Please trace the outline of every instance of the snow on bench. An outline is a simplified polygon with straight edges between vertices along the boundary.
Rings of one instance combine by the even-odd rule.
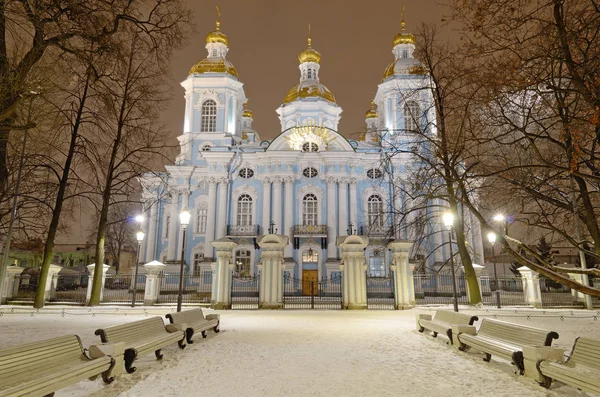
[[[80,339],[77,335],[69,335],[44,340],[0,350],[0,395],[5,397],[28,396],[53,396],[55,391],[88,378],[94,379],[100,374],[105,383],[110,383],[114,380],[113,369],[117,361],[115,357],[105,355],[94,346],[89,349],[91,357],[85,355]]]
[[[460,327],[461,331],[457,333],[457,340],[459,343],[459,350],[464,351],[473,348],[482,351],[485,355],[484,361],[489,362],[493,354],[508,360],[517,367],[522,376],[524,372],[523,346],[550,346],[553,339],[558,339],[558,334],[555,332],[506,322],[487,318],[484,318],[479,329],[476,334],[467,331],[464,326]]]
[[[553,380],[559,381],[585,391],[600,394],[600,340],[578,337],[575,341],[571,356],[564,362],[559,363],[547,360],[540,360],[537,364],[537,368],[543,377],[542,386],[549,388]]]
[[[418,331],[422,333],[426,330],[429,330],[433,332],[433,337],[437,337],[438,333],[445,333],[448,337],[451,345],[453,344],[452,329],[453,325],[467,325],[472,326],[474,322],[478,320],[479,317],[447,310],[437,310],[433,319],[431,315],[423,314],[419,314],[417,321]]]
[[[188,310],[181,312],[167,314],[166,317],[172,325],[187,324],[186,333],[187,343],[192,344],[193,342],[192,338],[195,333],[201,332],[203,338],[206,338],[206,331],[212,328],[216,334],[219,332],[220,318],[219,314],[210,314],[205,317],[200,307],[196,309]]]
[[[96,330],[94,335],[99,335],[103,343],[108,343],[125,342],[125,348],[124,356],[125,364],[125,368],[128,373],[133,373],[136,369],[132,365],[136,358],[149,352],[154,351],[155,355],[158,360],[162,359],[161,349],[175,342],[177,342],[181,349],[185,348],[185,330],[171,324],[165,325],[161,317],[153,317],[121,325],[113,326]]]

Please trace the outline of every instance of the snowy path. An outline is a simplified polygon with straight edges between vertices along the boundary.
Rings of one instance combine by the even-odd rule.
[[[175,346],[165,349],[163,362],[155,361],[153,354],[142,357],[137,364],[138,371],[132,375],[122,375],[111,385],[104,387],[100,381],[86,381],[57,392],[55,397],[72,396],[297,396],[478,396],[583,396],[571,387],[555,385],[547,392],[532,381],[513,374],[509,363],[496,361],[484,364],[480,355],[459,353],[445,345],[445,339],[426,337],[415,331],[415,315],[421,310],[399,312],[385,311],[351,312],[331,311],[222,311],[222,332],[216,335],[210,331],[208,339],[200,339],[182,352]],[[51,315],[6,314],[0,318],[0,348],[14,341],[37,340],[65,333],[66,328],[81,336],[85,346],[98,341],[92,333],[96,328],[141,319],[144,315],[100,314],[93,317],[80,308],[81,314]],[[561,336],[559,346],[570,347],[577,334],[600,338],[599,323],[592,318],[519,318],[505,320],[557,330]],[[152,314],[161,315],[166,309],[152,310]],[[509,310],[497,313],[510,316]]]

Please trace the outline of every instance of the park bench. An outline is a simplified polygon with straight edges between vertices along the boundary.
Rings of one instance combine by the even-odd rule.
[[[116,362],[115,357],[105,355],[92,346],[88,352],[89,356],[85,354],[79,337],[75,335],[68,335],[12,347],[0,351],[0,395],[5,397],[38,396],[53,396],[55,391],[83,380],[101,375],[105,383],[111,383],[114,379],[112,372]]]
[[[479,317],[447,310],[437,310],[433,319],[431,315],[425,314],[419,314],[417,321],[418,331],[422,333],[426,330],[432,331],[433,337],[437,337],[438,333],[445,333],[451,341],[448,343],[453,344],[452,329],[453,325],[467,325],[472,326],[474,322],[478,320]]]
[[[192,338],[195,333],[201,333],[203,338],[206,338],[206,331],[212,328],[216,334],[219,330],[220,318],[219,314],[210,314],[205,317],[200,307],[196,309],[188,310],[180,312],[172,313],[165,315],[171,324],[187,324],[186,333],[187,343],[192,344],[193,342]]]
[[[459,350],[464,351],[470,348],[474,348],[482,351],[485,355],[484,361],[489,362],[493,355],[509,360],[516,366],[522,376],[524,369],[523,346],[550,346],[553,339],[558,339],[558,333],[536,328],[485,318],[483,320],[479,329],[475,335],[468,332],[461,332],[457,333],[457,340],[459,343]]]
[[[581,390],[597,394],[600,394],[600,340],[580,337],[575,340],[571,356],[564,362],[557,362],[546,360],[540,360],[537,364],[538,371],[541,373],[543,380],[540,384],[545,387],[549,388],[553,380],[559,381],[565,384],[573,386]]]
[[[171,324],[165,325],[161,317],[152,317],[147,319],[96,330],[94,335],[99,335],[103,343],[108,343],[125,342],[125,347],[124,358],[126,372],[133,373],[136,369],[132,365],[136,358],[149,352],[154,351],[155,355],[158,360],[162,359],[161,349],[177,341],[181,349],[185,349],[185,328],[181,329]]]

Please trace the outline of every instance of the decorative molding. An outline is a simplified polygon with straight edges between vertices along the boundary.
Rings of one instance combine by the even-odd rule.
[[[238,198],[243,194],[249,194],[253,201],[253,204],[256,204],[258,200],[259,195],[257,191],[253,186],[246,184],[237,187],[233,190],[232,195],[232,201],[237,202]],[[255,205],[252,206],[255,207]]]
[[[323,216],[321,208],[322,208],[322,201],[324,196],[324,192],[321,188],[314,185],[306,185],[299,188],[296,196],[297,202],[297,207],[300,211],[300,215],[299,219],[301,224],[303,217],[303,204],[302,206],[303,198],[308,194],[314,194],[317,198],[318,203],[317,208],[317,212],[318,224],[323,224]]]
[[[202,104],[205,100],[211,99],[215,101],[218,107],[219,106],[221,105],[221,101],[218,98],[218,94],[216,91],[209,89],[205,89],[203,90],[197,91],[197,100],[195,105],[194,106],[195,109],[201,110]]]
[[[382,199],[382,203],[384,207],[389,202],[388,191],[381,186],[370,185],[362,191],[362,197],[364,213],[367,214],[367,208],[368,198],[373,195],[379,195]]]

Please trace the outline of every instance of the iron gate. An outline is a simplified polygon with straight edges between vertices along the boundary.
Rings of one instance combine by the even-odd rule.
[[[238,277],[234,276],[232,277],[231,296],[231,309],[259,309],[259,276],[257,275],[252,277]]]
[[[320,281],[306,280],[296,279],[287,272],[284,274],[283,303],[285,309],[342,309],[342,278],[341,274],[334,275],[330,278],[326,278]]]
[[[391,274],[387,277],[371,277],[367,276],[366,281],[367,305],[369,309],[375,309],[394,310],[395,306],[395,300],[393,280],[393,274]]]

